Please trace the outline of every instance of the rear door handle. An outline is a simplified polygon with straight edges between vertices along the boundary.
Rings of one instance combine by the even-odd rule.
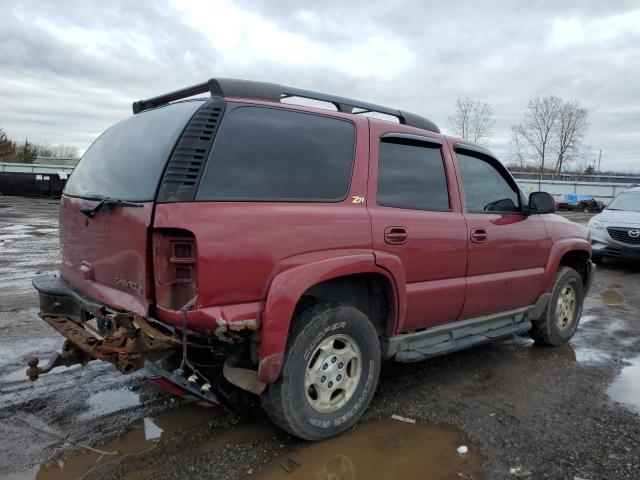
[[[470,232],[470,238],[472,242],[477,243],[486,243],[488,240],[488,235],[486,229],[482,228],[473,228]]]
[[[384,232],[385,242],[389,244],[405,244],[408,240],[408,232],[405,227],[397,226],[392,227],[387,227]]]

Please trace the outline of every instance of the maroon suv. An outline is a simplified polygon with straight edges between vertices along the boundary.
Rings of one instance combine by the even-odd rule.
[[[60,240],[63,259],[59,276],[34,278],[33,284],[40,294],[41,317],[69,341],[45,368],[32,358],[28,374],[32,379],[56,366],[99,360],[111,362],[124,374],[145,367],[153,381],[171,391],[217,401],[230,385],[257,394],[271,419],[291,433],[306,439],[320,439],[342,432],[357,421],[374,395],[382,359],[414,362],[511,335],[528,333],[537,343],[556,346],[569,340],[576,330],[591,272],[590,243],[586,229],[555,215],[554,199],[546,193],[532,193],[527,203],[514,180],[490,151],[471,143],[441,135],[435,123],[414,114],[349,99],[279,85],[231,79],[213,79],[205,83],[133,104],[134,115],[109,128],[90,147],[66,184],[60,207]],[[396,122],[372,118],[372,112]]]

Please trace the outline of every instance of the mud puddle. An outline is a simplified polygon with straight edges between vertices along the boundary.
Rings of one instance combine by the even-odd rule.
[[[624,297],[616,291],[610,289],[600,292],[598,298],[606,307],[618,310],[626,310],[625,301]]]
[[[388,419],[360,424],[356,430],[325,441],[305,444],[299,448],[280,455],[254,478],[264,480],[329,479],[336,480],[391,479],[396,480],[426,478],[432,480],[458,478],[481,478],[483,459],[475,447],[468,447],[468,453],[458,454],[457,447],[469,444],[458,430],[449,426],[438,426],[418,423],[414,424]]]
[[[221,414],[222,409],[217,407],[209,408],[193,405],[184,408],[168,411],[154,417],[147,417],[133,424],[132,428],[122,437],[95,447],[98,451],[88,450],[78,446],[79,452],[75,455],[57,460],[50,464],[37,466],[19,474],[15,474],[10,478],[18,480],[61,480],[74,479],[82,476],[95,467],[116,456],[137,454],[153,447],[156,441],[174,436],[179,430],[195,427]]]
[[[577,345],[573,343],[569,343],[555,348],[542,347],[533,345],[527,351],[529,358],[540,360],[547,358],[552,358],[565,360],[570,362],[587,363],[600,363],[610,360],[611,355],[603,350],[585,346]]]
[[[640,356],[629,360],[629,365],[623,368],[608,389],[608,393],[611,399],[617,402],[627,405],[640,414]]]

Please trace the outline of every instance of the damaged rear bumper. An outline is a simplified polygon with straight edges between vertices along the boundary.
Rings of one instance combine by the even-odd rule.
[[[37,276],[32,282],[35,289],[39,292],[40,304],[40,317],[63,336],[67,339],[64,351],[55,358],[49,366],[40,369],[36,358],[29,361],[30,368],[27,373],[32,380],[51,369],[52,364],[69,365],[75,363],[84,363],[96,359],[114,364],[120,372],[127,374],[143,368],[145,360],[157,360],[171,355],[182,342],[178,339],[154,326],[141,316],[133,313],[119,312],[84,295],[59,276]],[[104,328],[100,329],[87,323],[94,318]]]
[[[176,332],[154,320],[149,320],[135,313],[118,311],[85,295],[58,276],[37,276],[32,282],[40,297],[40,317],[67,340],[62,352],[55,355],[46,367],[40,367],[38,358],[29,359],[28,378],[34,380],[58,366],[83,365],[93,360],[99,360],[111,363],[122,373],[127,374],[145,368],[149,378],[164,389],[180,395],[187,394],[217,403],[217,399],[209,379],[204,376],[188,361],[182,338]],[[266,385],[258,379],[258,371],[242,367],[236,355],[228,355],[222,366],[223,376],[231,383],[241,388],[257,394],[261,393]],[[214,332],[215,341],[226,348],[233,348],[236,342],[243,339],[239,335],[239,331],[255,332],[255,320],[250,320],[230,323],[220,319]],[[186,345],[190,349],[212,352],[212,343],[197,344],[188,339]],[[171,367],[170,357],[178,356],[182,349],[182,365]],[[91,319],[96,319],[98,326],[92,325]]]

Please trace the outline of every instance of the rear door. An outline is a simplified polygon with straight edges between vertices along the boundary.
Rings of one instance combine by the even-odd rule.
[[[406,288],[406,316],[395,329],[399,332],[420,329],[458,319],[465,296],[465,278],[467,255],[466,225],[461,212],[455,177],[449,153],[435,133],[432,137],[389,131],[389,124],[371,121],[371,174],[369,180],[369,198],[367,202],[372,221],[373,243],[377,263],[386,268],[393,269],[393,263],[399,261],[405,276]]]
[[[468,229],[469,249],[467,275],[467,295],[462,315],[463,319],[504,311],[533,304],[541,293],[544,271],[550,250],[550,244],[544,222],[540,215],[525,215],[522,211],[523,199],[517,184],[498,160],[478,149],[456,145],[455,154],[461,183],[464,214]]]
[[[186,124],[203,102],[192,101],[178,103],[141,113],[116,124],[100,136],[87,151],[69,179],[62,198],[60,210],[61,276],[73,285],[92,297],[116,308],[146,314],[152,291],[150,277],[149,229],[153,220],[155,197],[167,160]],[[106,197],[135,203],[137,206],[106,205],[92,214],[88,213]]]

